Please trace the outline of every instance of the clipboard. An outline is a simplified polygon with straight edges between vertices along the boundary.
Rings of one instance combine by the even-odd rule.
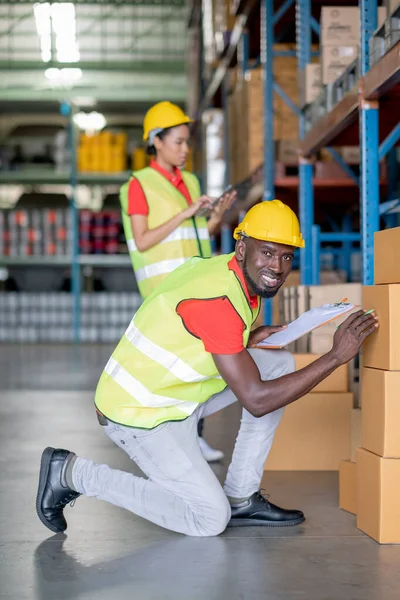
[[[315,329],[353,310],[357,306],[343,300],[342,302],[330,304],[325,304],[319,307],[313,308],[303,314],[295,320],[290,323],[284,330],[271,335],[257,344],[255,348],[274,349],[281,349]]]

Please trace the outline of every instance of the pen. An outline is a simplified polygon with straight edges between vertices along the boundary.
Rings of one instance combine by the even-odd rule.
[[[374,309],[370,309],[370,310],[365,312],[365,313],[363,314],[368,315],[374,312]],[[340,327],[339,326],[335,328],[337,329],[336,330]]]

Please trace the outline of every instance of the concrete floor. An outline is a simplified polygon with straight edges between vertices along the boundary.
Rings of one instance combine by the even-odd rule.
[[[0,346],[0,598],[16,600],[113,600],[138,599],[209,600],[263,598],[270,600],[398,600],[400,585],[400,547],[380,546],[356,529],[355,517],[337,509],[337,475],[332,473],[273,473],[266,476],[263,484],[275,502],[304,510],[308,519],[301,527],[284,529],[251,528],[227,530],[221,537],[208,539],[188,538],[163,530],[123,510],[90,498],[79,498],[74,508],[67,507],[68,536],[50,536],[36,516],[34,507],[39,459],[45,445],[66,447],[80,454],[125,470],[135,470],[128,458],[107,439],[94,417],[92,401],[96,380],[109,354],[108,347],[36,347]],[[240,407],[234,406],[208,419],[206,433],[211,442],[231,453]],[[222,480],[226,468],[226,464],[214,467],[217,474]]]

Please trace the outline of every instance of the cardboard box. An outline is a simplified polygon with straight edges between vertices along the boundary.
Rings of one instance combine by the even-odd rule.
[[[375,232],[374,237],[374,280],[375,284],[381,284],[400,283],[400,227],[393,228]]]
[[[358,7],[329,6],[323,6],[321,10],[321,44],[358,44],[360,40],[360,13]],[[382,24],[386,17],[386,8],[381,6],[378,10],[378,25]]]
[[[388,15],[392,14],[400,5],[400,0],[384,0],[383,5],[384,3],[385,7],[387,10]]]
[[[357,487],[356,464],[355,462],[347,461],[341,461],[339,467],[339,507],[342,509],[355,515],[357,514]]]
[[[348,164],[359,165],[360,163],[360,150],[359,146],[342,146],[339,151],[344,161]]]
[[[364,449],[358,449],[357,454],[357,527],[362,531],[380,543],[393,544],[400,544],[400,459],[382,458]]]
[[[400,458],[400,436],[399,432],[400,412],[399,392],[400,388],[400,371],[386,371],[369,368],[364,368],[362,372],[362,447],[369,451],[386,458]]]
[[[356,461],[356,450],[363,445],[362,442],[362,412],[360,408],[353,408],[351,412],[351,461],[354,462]]]
[[[276,157],[278,161],[286,165],[298,165],[299,158],[298,151],[298,146],[299,144],[297,140],[281,140],[276,143]]]
[[[338,392],[348,392],[348,369],[347,365],[342,365],[312,390],[312,393]],[[318,354],[293,354],[296,362],[296,370],[299,370],[307,366],[322,356]]]
[[[400,370],[400,284],[391,284],[387,285],[363,286],[363,306],[367,309],[374,309],[379,319],[379,328],[371,335],[366,339],[363,345],[363,363],[365,367],[369,367],[386,370]]]
[[[281,422],[277,430],[273,444],[265,466],[265,470],[338,471],[340,460],[348,460],[350,456],[350,413],[353,403],[353,395],[349,393],[311,393],[287,406]]]
[[[358,46],[354,45],[323,45],[321,49],[322,83],[327,84],[333,82],[344,72],[348,65],[354,61],[358,54]]]
[[[312,103],[320,94],[322,88],[321,63],[308,63],[306,66],[299,81],[299,91],[300,105],[303,106]]]

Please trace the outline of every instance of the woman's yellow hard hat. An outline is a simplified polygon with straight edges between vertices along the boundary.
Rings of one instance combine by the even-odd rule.
[[[260,240],[303,248],[306,246],[300,230],[299,220],[291,208],[279,200],[276,199],[271,201],[264,201],[252,207],[246,214],[242,221],[234,231],[234,237],[237,241],[242,235]]]
[[[157,129],[161,130],[183,124],[193,123],[193,120],[188,117],[180,107],[167,101],[163,101],[152,106],[145,115],[143,127],[144,131],[143,140],[148,141],[150,132]]]

